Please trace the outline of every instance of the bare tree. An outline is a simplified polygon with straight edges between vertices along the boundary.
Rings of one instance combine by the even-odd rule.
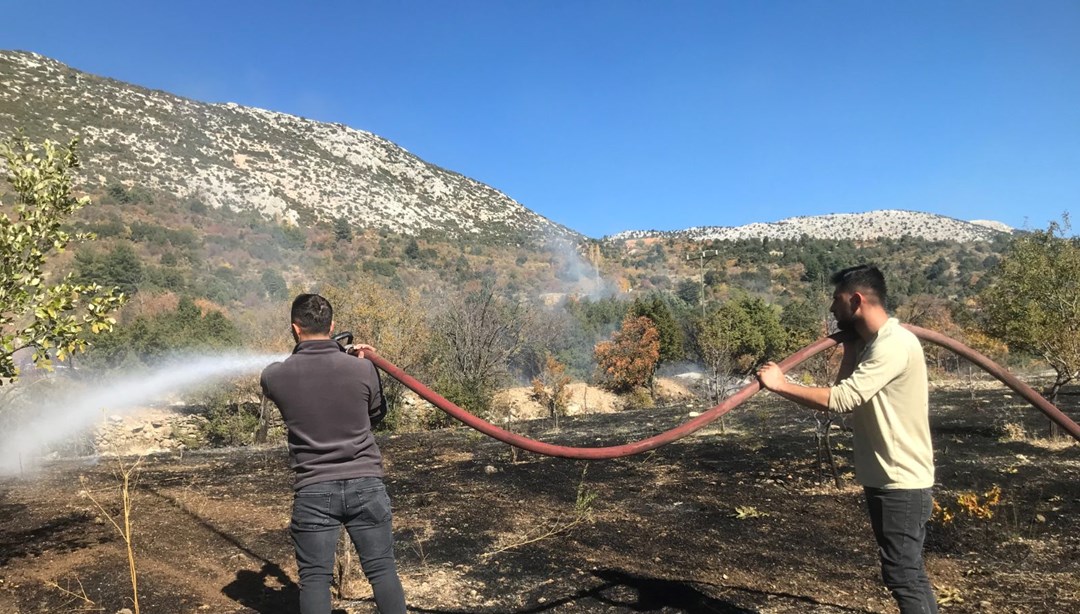
[[[521,306],[506,300],[496,294],[494,284],[488,280],[477,291],[447,300],[442,311],[434,317],[433,334],[434,346],[438,357],[439,383],[443,395],[474,413],[488,413],[494,393],[508,378],[508,366],[512,358],[521,350],[528,312]]]

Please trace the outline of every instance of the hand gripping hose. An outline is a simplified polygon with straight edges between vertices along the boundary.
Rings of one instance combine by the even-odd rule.
[[[366,351],[365,356],[381,369],[415,392],[424,399],[463,423],[491,437],[524,450],[548,456],[576,459],[598,460],[617,458],[649,451],[682,438],[704,427],[743,403],[761,389],[760,383],[755,380],[721,403],[691,420],[665,432],[638,441],[616,446],[594,447],[575,447],[550,444],[510,432],[471,414],[446,399],[374,352]],[[903,325],[919,338],[946,348],[976,365],[999,380],[1045,414],[1080,442],[1080,426],[1034,390],[985,356],[961,343],[942,334],[911,325]],[[814,342],[793,354],[779,364],[785,373],[811,357],[840,343],[845,336],[842,332]]]

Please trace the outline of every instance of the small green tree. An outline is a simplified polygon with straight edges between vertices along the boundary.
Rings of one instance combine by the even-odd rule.
[[[333,221],[334,234],[336,241],[352,242],[354,235],[351,223],[346,218],[340,217],[336,217]]]
[[[1015,240],[1010,248],[1002,257],[994,273],[994,281],[980,296],[984,326],[989,334],[1006,343],[1009,347],[1029,352],[1044,359],[1055,371],[1055,380],[1045,394],[1054,403],[1060,388],[1080,376],[1080,252],[1080,237],[1062,236],[1071,228],[1067,213],[1061,223],[1051,222],[1046,231],[1034,231]]]
[[[824,308],[816,309],[808,300],[796,299],[784,306],[780,316],[780,323],[787,335],[787,343],[785,352],[793,352],[815,341],[824,334],[827,321],[825,315]]]
[[[751,325],[758,336],[754,336],[754,341],[759,344],[754,347],[757,352],[756,361],[779,359],[788,346],[789,337],[780,320],[780,314],[777,308],[756,297],[744,296],[739,299],[740,304],[749,317]]]
[[[738,302],[728,301],[699,321],[694,332],[694,340],[697,352],[709,370],[710,380],[713,384],[714,401],[718,403],[727,396],[729,376],[740,369],[740,362],[753,362],[753,350],[755,334],[749,316]]]
[[[273,269],[265,269],[261,275],[261,282],[268,298],[276,300],[284,300],[289,298],[288,286],[286,281],[280,273]]]
[[[665,362],[681,359],[685,357],[683,332],[672,311],[668,304],[659,293],[653,293],[650,297],[644,300],[636,298],[631,307],[630,312],[633,316],[649,318],[659,334],[660,348],[660,361]]]
[[[684,279],[677,284],[675,294],[681,299],[689,305],[694,306],[698,306],[702,298],[702,287],[704,283],[694,279]]]
[[[51,255],[63,251],[71,241],[85,241],[93,238],[91,234],[66,232],[62,225],[73,213],[87,204],[90,199],[72,197],[72,173],[79,165],[75,139],[64,147],[45,140],[42,154],[23,136],[0,144],[0,154],[6,163],[9,183],[15,194],[15,204],[0,209],[0,381],[18,376],[13,354],[21,348],[33,348],[33,363],[49,367],[51,355],[61,360],[88,347],[92,335],[112,328],[115,322],[110,314],[124,302],[123,293],[94,284],[73,283],[71,275],[55,281],[45,267]]]
[[[139,284],[145,279],[145,269],[130,244],[122,243],[113,247],[108,253],[100,255],[87,251],[77,252],[75,260],[76,267],[75,280],[80,283],[97,283],[109,287],[116,287],[127,296],[133,296],[137,293]]]

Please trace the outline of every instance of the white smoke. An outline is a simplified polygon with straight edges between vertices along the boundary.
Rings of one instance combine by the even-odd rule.
[[[20,415],[30,416],[29,420],[8,429],[0,438],[0,475],[19,473],[35,463],[48,448],[85,431],[101,420],[102,412],[121,414],[187,389],[242,374],[259,372],[270,363],[285,358],[279,355],[235,355],[189,356],[176,359],[160,367],[115,379],[96,382],[89,390],[75,386],[67,393],[38,405],[30,398],[28,411],[19,411]]]
[[[615,284],[603,278],[596,263],[590,262],[581,252],[585,247],[561,238],[551,238],[545,246],[553,254],[556,265],[560,267],[556,274],[561,286],[560,291],[565,294],[597,300],[615,295],[617,291]]]

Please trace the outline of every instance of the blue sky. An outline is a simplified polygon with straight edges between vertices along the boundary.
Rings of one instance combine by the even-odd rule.
[[[1080,1],[1059,1],[642,1],[638,0],[262,2],[70,2],[7,2],[0,23],[0,48],[35,51],[90,72],[208,102],[235,102],[361,128],[392,140],[425,160],[489,184],[550,219],[594,237],[629,229],[678,229],[699,225],[738,225],[793,216],[897,208],[931,212],[964,219],[995,219],[1017,227],[1043,228],[1080,204]]]

